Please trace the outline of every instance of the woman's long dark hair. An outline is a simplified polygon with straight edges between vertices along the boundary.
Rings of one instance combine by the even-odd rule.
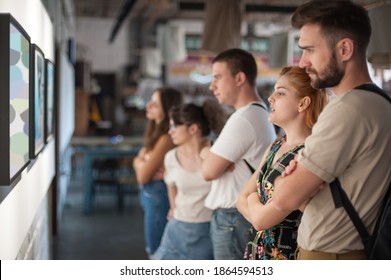
[[[164,134],[168,133],[169,125],[169,113],[172,107],[176,106],[180,106],[182,103],[182,94],[177,90],[173,88],[169,87],[162,87],[155,90],[155,92],[158,92],[160,97],[160,101],[162,105],[164,116],[163,120],[158,124],[152,120],[149,121],[146,131],[144,135],[144,146],[146,149],[148,151],[152,150],[159,138]]]

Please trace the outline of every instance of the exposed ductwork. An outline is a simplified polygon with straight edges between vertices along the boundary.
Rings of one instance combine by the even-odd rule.
[[[162,0],[158,1],[142,0],[124,0],[117,14],[115,23],[109,37],[110,44],[114,41],[115,37],[126,17],[140,17],[144,18],[146,24],[152,25],[159,21],[173,19],[190,18],[194,17],[198,19],[204,19],[206,14],[208,14],[208,10],[207,5],[211,6],[216,5],[217,0],[191,1],[184,1]],[[256,15],[262,14],[262,17],[269,22],[279,21],[288,14],[292,13],[297,7],[293,5],[275,5],[259,4],[256,2],[247,0],[239,0],[235,2],[241,3],[242,7],[239,11],[243,14],[239,17],[243,20],[246,15],[246,19],[250,19],[257,21]],[[232,1],[224,1],[222,12],[226,13],[227,6]],[[206,17],[206,21],[209,22],[208,17]]]

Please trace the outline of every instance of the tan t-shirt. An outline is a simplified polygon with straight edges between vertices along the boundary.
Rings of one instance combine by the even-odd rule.
[[[329,183],[338,177],[342,186],[367,228],[372,232],[376,221],[382,199],[391,179],[391,106],[387,100],[377,94],[360,90],[355,90],[336,98],[327,105],[313,129],[312,135],[305,141],[305,147],[299,155],[299,163],[325,181]],[[357,231],[343,208],[335,209],[329,185],[327,185],[311,200],[305,209],[299,229],[298,238],[298,245],[304,249],[335,253],[343,253],[364,248]]]

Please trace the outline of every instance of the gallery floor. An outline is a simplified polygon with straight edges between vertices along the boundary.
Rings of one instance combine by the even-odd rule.
[[[53,244],[53,258],[57,260],[143,260],[148,258],[144,250],[143,223],[143,213],[140,207],[137,193],[130,193],[125,196],[125,201],[123,211],[118,211],[115,192],[103,192],[96,195],[94,201],[94,210],[92,214],[86,216],[83,212],[83,194],[80,180],[74,179],[68,189],[65,207],[58,235],[54,237]]]

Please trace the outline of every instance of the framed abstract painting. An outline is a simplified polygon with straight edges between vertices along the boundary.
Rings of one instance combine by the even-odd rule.
[[[10,185],[18,176],[29,163],[29,130],[30,122],[29,117],[30,65],[30,37],[19,23],[9,14],[0,14],[0,111],[2,115],[0,119],[0,160],[1,164],[0,173],[0,185]]]
[[[45,58],[43,52],[36,44],[31,44],[31,66],[32,68],[30,72],[30,124],[30,158],[32,159],[36,157],[40,152],[43,148],[45,144],[45,123],[44,121],[45,107]]]
[[[45,143],[47,143],[52,137],[53,139],[54,127],[54,96],[55,98],[54,87],[55,71],[54,64],[50,60],[46,59],[45,62],[45,71],[46,79],[45,77],[46,82],[45,93]]]

